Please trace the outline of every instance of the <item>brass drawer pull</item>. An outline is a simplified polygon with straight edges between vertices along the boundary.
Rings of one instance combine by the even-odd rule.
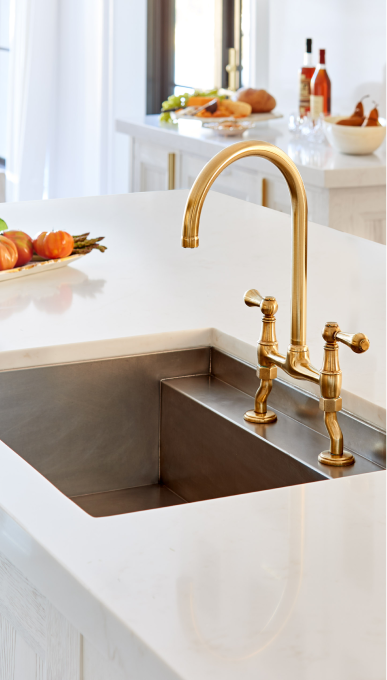
[[[168,156],[168,190],[174,190],[175,188],[175,153],[169,153]]]

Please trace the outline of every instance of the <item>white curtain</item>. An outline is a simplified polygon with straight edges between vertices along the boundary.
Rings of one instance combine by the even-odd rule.
[[[41,199],[45,190],[49,198],[100,194],[108,192],[113,129],[112,114],[112,46],[113,0],[11,0],[10,41],[10,84],[8,102],[7,161],[7,180],[6,201]]]
[[[10,9],[10,62],[8,106],[7,155],[7,177],[6,194],[7,200],[12,201],[42,198],[43,188],[43,181],[50,114],[51,95],[54,71],[57,17],[57,0],[11,0]]]

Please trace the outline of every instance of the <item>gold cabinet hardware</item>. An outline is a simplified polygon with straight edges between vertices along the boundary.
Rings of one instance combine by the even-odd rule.
[[[278,305],[274,297],[262,297],[256,289],[248,290],[243,299],[248,306],[260,307],[262,314],[261,336],[257,348],[259,387],[255,397],[254,410],[245,413],[245,420],[256,423],[275,423],[276,415],[267,410],[267,399],[272,388],[272,380],[276,378],[278,368],[295,378],[312,382],[319,385],[321,394],[320,407],[324,412],[324,419],[330,440],[330,451],[321,453],[319,459],[321,463],[338,466],[353,464],[353,455],[344,451],[342,434],[337,418],[337,413],[341,408],[341,372],[338,360],[338,341],[347,344],[356,354],[368,350],[370,340],[362,334],[350,335],[342,332],[336,323],[326,324],[322,335],[325,341],[323,369],[319,371],[311,364],[306,340],[307,256],[307,199],[304,184],[297,168],[291,159],[279,148],[266,142],[250,140],[237,143],[221,151],[209,161],[196,178],[188,197],[183,217],[182,244],[183,248],[197,248],[199,244],[199,222],[204,201],[211,186],[224,169],[237,160],[250,156],[262,157],[272,162],[282,173],[287,183],[291,197],[292,217],[291,327],[290,332],[290,341],[286,355],[279,354],[275,328]]]
[[[169,153],[168,156],[168,190],[174,190],[175,188],[175,153]]]
[[[225,67],[228,74],[228,89],[234,91],[238,89],[238,77],[237,54],[237,50],[234,48],[228,48],[228,58],[229,62]]]
[[[266,178],[262,178],[261,189],[261,203],[262,207],[269,207],[268,205],[267,188],[268,190],[267,180]]]

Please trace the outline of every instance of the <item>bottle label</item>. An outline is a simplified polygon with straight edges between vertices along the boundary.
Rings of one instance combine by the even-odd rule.
[[[305,75],[301,73],[299,83],[299,111],[301,117],[307,114],[310,109],[310,80]]]
[[[314,120],[315,119],[319,118],[320,114],[324,112],[324,97],[321,95],[311,95],[310,98],[310,104],[311,116]]]

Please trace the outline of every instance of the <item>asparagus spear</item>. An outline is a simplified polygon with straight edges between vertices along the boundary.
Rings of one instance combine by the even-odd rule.
[[[100,250],[100,252],[104,252],[108,247],[99,245],[99,242],[104,239],[104,237],[100,237],[93,239],[88,239],[89,232],[78,236],[74,236],[74,245],[73,249],[72,254],[86,254],[90,252],[94,249]]]

